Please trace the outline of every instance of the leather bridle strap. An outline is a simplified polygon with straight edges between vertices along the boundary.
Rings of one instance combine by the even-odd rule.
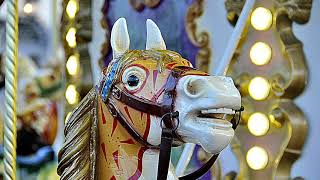
[[[134,139],[143,145],[150,148],[160,148],[157,146],[152,145],[145,140],[143,138],[126,120],[126,119],[122,113],[117,109],[112,99],[110,98],[109,97],[108,108],[112,116],[117,119],[120,123]]]
[[[125,91],[120,89],[118,86],[114,86],[112,89],[112,94],[114,98],[127,105],[139,111],[153,115],[161,117],[164,115],[161,111],[162,107],[161,108],[162,104],[159,104],[146,99],[140,98],[130,94],[129,93]]]

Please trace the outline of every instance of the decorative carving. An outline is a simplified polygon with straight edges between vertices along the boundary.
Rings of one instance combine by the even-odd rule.
[[[291,67],[291,75],[290,79],[286,82],[280,74],[276,74],[273,79],[272,88],[276,95],[285,98],[293,98],[297,96],[302,93],[304,89],[307,82],[307,69],[306,62],[304,54],[302,47],[302,43],[296,38],[292,30],[292,21],[289,14],[296,19],[297,19],[301,22],[307,23],[307,19],[303,19],[310,16],[305,13],[299,13],[302,16],[297,16],[298,13],[290,13],[290,8],[285,9],[281,8],[277,9],[276,26],[278,32],[281,40],[285,48],[285,52],[288,57],[289,62]],[[309,15],[310,13],[310,7],[309,9]]]
[[[295,161],[300,157],[307,134],[308,130],[307,121],[302,111],[296,106],[292,100],[288,99],[281,99],[277,107],[273,109],[271,114],[273,115],[281,127],[284,123],[288,123],[289,135],[290,138],[287,146],[286,146],[277,168],[276,175],[279,179],[284,177],[289,179],[291,168]]]
[[[160,3],[161,0],[129,0],[129,2],[134,9],[138,11],[142,11],[146,6],[149,8],[153,8],[157,7]]]
[[[199,33],[197,31],[197,25],[195,21],[198,18],[203,14],[204,4],[204,0],[195,0],[190,6],[187,12],[185,19],[185,25],[186,31],[190,40],[193,44],[199,48],[199,50],[196,56],[196,66],[201,70],[208,72],[209,65],[211,53],[209,42],[209,33],[204,31]]]
[[[275,7],[277,8],[276,26],[277,30],[280,35],[280,38],[285,48],[285,52],[290,63],[291,73],[290,79],[285,83],[281,84],[283,78],[279,79],[282,76],[276,75],[272,85],[272,89],[275,94],[281,95],[281,98],[294,98],[301,94],[306,86],[307,80],[308,70],[303,50],[303,43],[297,39],[292,30],[292,21],[299,23],[304,23],[308,22],[311,12],[312,0],[292,0],[284,1],[280,3],[279,0],[274,0]],[[303,113],[291,100],[287,99],[285,100],[281,99],[277,108],[272,111],[273,116],[278,119],[288,122],[291,129],[289,136],[290,138],[288,144],[285,149],[281,159],[278,165],[276,177],[290,177],[291,168],[294,163],[300,156],[307,134],[307,121]]]
[[[225,1],[225,5],[227,12],[227,18],[229,22],[233,25],[235,25],[239,17],[245,2],[245,0],[227,0]]]
[[[263,146],[271,142],[273,136],[272,148],[269,152],[269,161],[274,165],[267,165],[266,170],[268,167],[269,176],[276,179],[290,179],[290,171],[293,164],[300,156],[305,140],[307,133],[307,122],[302,111],[297,107],[291,99],[295,98],[302,93],[306,85],[307,81],[308,70],[303,50],[303,43],[297,39],[292,30],[292,21],[302,24],[308,22],[312,4],[312,0],[273,0],[273,5],[272,2],[260,2],[259,7],[264,3],[269,9],[273,6],[275,11],[271,12],[276,16],[274,25],[275,31],[269,33],[278,33],[281,42],[271,40],[270,42],[281,45],[273,48],[276,64],[271,63],[261,68],[260,74],[268,72],[270,68],[275,70],[270,70],[269,74],[264,75],[270,79],[271,87],[271,91],[268,99],[263,102],[254,102],[248,95],[247,89],[249,82],[253,75],[252,63],[247,60],[239,62],[234,60],[240,58],[245,58],[241,54],[233,59],[229,73],[235,78],[243,97],[243,104],[245,104],[246,112],[244,112],[242,117],[243,121],[241,125],[245,125],[249,115],[258,110],[270,115],[270,130],[272,134],[261,137],[262,141],[259,145]],[[255,173],[251,171],[246,163],[245,156],[246,148],[242,147],[255,145],[249,142],[255,141],[254,137],[248,133],[247,127],[243,126],[238,129],[238,136],[234,142],[232,147],[240,162],[240,171],[238,175],[241,179],[250,177],[259,178],[264,173]],[[228,14],[228,19],[231,23],[235,24],[245,1],[227,0],[225,4]],[[249,48],[245,42],[253,43],[256,39],[251,39],[246,36],[240,46],[247,50]],[[249,27],[248,33],[255,32]],[[243,70],[247,67],[251,70],[249,71]],[[285,51],[279,51],[281,47]],[[274,69],[277,65],[279,68]],[[276,73],[272,75],[276,71]]]
[[[312,4],[312,0],[273,0],[275,8],[278,10],[276,11],[285,11],[288,15],[289,19],[291,19],[291,20],[301,24],[308,22],[310,15]]]

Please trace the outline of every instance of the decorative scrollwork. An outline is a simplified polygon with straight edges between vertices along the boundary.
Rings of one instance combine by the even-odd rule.
[[[243,97],[243,104],[246,104],[246,112],[242,117],[244,126],[250,115],[258,109],[269,115],[273,136],[273,148],[280,146],[280,149],[270,151],[270,162],[273,162],[273,166],[268,166],[268,172],[273,171],[270,177],[277,179],[290,179],[290,171],[293,164],[300,156],[307,134],[307,121],[302,111],[294,104],[293,99],[303,92],[307,82],[308,71],[302,43],[294,34],[292,28],[292,21],[302,24],[308,22],[312,4],[312,0],[273,0],[273,2],[266,3],[262,1],[257,2],[260,7],[264,3],[268,5],[270,10],[274,7],[272,11],[275,16],[275,32],[279,37],[280,43],[284,51],[274,50],[283,57],[276,65],[269,66],[281,66],[276,73],[270,75],[266,75],[271,81],[271,95],[263,102],[258,103],[249,98],[247,89],[249,81],[253,78],[253,72],[246,70],[239,70],[239,68],[249,67],[251,62],[245,61],[238,63],[234,60],[234,70],[228,70],[236,77],[235,81],[238,85]],[[251,177],[259,178],[259,174],[253,173],[245,162],[245,155],[246,149],[243,145],[248,145],[251,138],[251,142],[255,140],[248,132],[247,127],[243,126],[238,129],[238,134],[237,141],[233,141],[233,150],[240,161],[240,171],[238,175],[241,179]],[[226,0],[225,4],[228,14],[228,19],[230,23],[235,24],[242,10],[245,0]],[[265,135],[262,139],[264,138],[264,142],[259,144],[262,145],[270,143],[269,135]],[[248,41],[255,41],[254,37],[250,39],[248,35],[244,38]],[[283,70],[287,73],[278,72]],[[235,60],[240,57],[234,57]],[[287,63],[280,63],[285,61]]]
[[[190,40],[193,44],[199,48],[199,50],[196,56],[196,65],[199,69],[204,71],[208,71],[209,63],[210,61],[211,51],[209,43],[209,33],[204,31],[199,33],[197,33],[197,25],[195,21],[198,18],[203,14],[204,6],[204,0],[196,0],[191,4],[187,11],[185,19],[185,26],[187,34]]]
[[[235,25],[239,17],[245,2],[245,0],[227,0],[225,1],[225,5],[227,12],[227,18],[229,22],[233,25]]]
[[[307,121],[302,111],[296,106],[292,100],[288,99],[281,99],[277,107],[274,108],[271,113],[275,118],[280,125],[285,123],[289,123],[288,130],[290,138],[288,144],[285,149],[278,165],[276,173],[276,177],[282,178],[285,177],[289,177],[292,165],[299,158],[308,132]]]
[[[312,4],[312,0],[273,0],[275,7],[278,11],[285,11],[288,15],[289,19],[298,23],[303,24],[309,21]]]
[[[161,0],[129,0],[129,2],[134,9],[138,11],[142,11],[146,6],[149,8],[153,8],[157,7],[160,3]]]
[[[301,41],[298,40],[294,34],[292,28],[292,20],[298,20],[301,24],[302,22],[306,23],[308,21],[307,16],[309,19],[311,8],[306,8],[303,10],[298,10],[295,13],[291,12],[293,8],[291,7],[301,7],[298,4],[289,6],[287,1],[287,3],[280,5],[279,3],[275,3],[279,9],[277,9],[276,26],[278,32],[281,40],[284,45],[287,56],[290,63],[291,69],[291,75],[290,79],[286,82],[282,76],[278,74],[275,75],[273,79],[272,88],[275,94],[282,97],[289,98],[293,98],[297,96],[302,93],[304,89],[307,82],[307,69],[306,62]],[[302,7],[310,7],[306,5]],[[306,13],[307,9],[310,12]],[[290,17],[295,18],[290,20]],[[302,11],[304,13],[298,13]]]

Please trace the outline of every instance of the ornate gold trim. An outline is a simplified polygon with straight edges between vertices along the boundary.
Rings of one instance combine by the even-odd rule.
[[[271,113],[280,124],[288,123],[288,130],[290,139],[287,146],[284,151],[277,168],[276,175],[276,179],[289,179],[292,166],[296,160],[300,157],[308,131],[307,121],[302,111],[296,106],[292,100],[288,99],[281,99],[279,103],[278,102],[278,107],[274,108]]]
[[[225,3],[225,7],[227,11],[227,18],[230,23],[234,26],[236,23],[239,17],[245,2],[245,0],[226,0]]]
[[[190,40],[195,46],[199,48],[199,51],[197,52],[196,59],[196,65],[200,70],[208,72],[209,68],[210,59],[211,53],[209,37],[209,33],[204,31],[197,33],[197,26],[196,19],[198,19],[203,14],[204,8],[204,0],[195,0],[189,7],[186,14],[185,21],[185,28],[188,36]]]
[[[161,0],[129,0],[130,5],[137,11],[141,11],[147,6],[149,8],[154,8],[158,6]]]
[[[280,40],[281,40],[284,46],[284,52],[288,57],[291,69],[291,74],[290,78],[286,83],[283,77],[279,74],[274,75],[272,83],[272,89],[276,96],[280,96],[284,98],[293,98],[297,96],[302,93],[306,85],[307,81],[307,67],[302,44],[295,36],[292,30],[292,19],[291,21],[288,14],[285,9],[281,9],[277,11],[276,23],[276,27],[278,32],[280,36]]]
[[[282,56],[287,60],[290,68],[289,76],[285,77],[279,73],[277,73],[271,76],[271,86],[272,96],[266,101],[271,107],[271,122],[273,126],[278,128],[285,127],[277,131],[287,131],[287,138],[283,139],[283,146],[277,155],[279,156],[274,159],[273,164],[275,171],[272,177],[276,179],[290,179],[290,172],[293,164],[300,156],[307,134],[308,129],[307,125],[307,121],[302,111],[294,104],[293,99],[303,92],[307,82],[308,70],[303,50],[303,43],[297,39],[292,30],[292,21],[302,24],[308,22],[311,12],[312,0],[289,0],[285,1],[279,0],[273,0],[273,4],[275,8],[275,28],[280,38],[280,42],[283,46]],[[246,111],[242,117],[244,126],[249,115],[253,113],[254,108],[250,98],[246,98],[248,94],[247,89],[249,81],[252,77],[251,72],[245,73],[244,72],[237,77],[235,82],[240,85],[240,90],[245,97],[242,102],[247,105]],[[245,178],[253,177],[251,172],[246,164],[245,156],[242,145],[240,141],[234,141],[232,147],[240,162],[240,171],[238,175],[240,179]],[[237,19],[240,14],[244,4],[245,0],[226,0],[225,4],[228,14],[228,19],[230,23],[235,24]],[[248,134],[247,130],[242,130],[242,134]],[[260,6],[263,4],[258,2]],[[260,142],[262,144],[267,142]],[[267,112],[270,112],[268,108]]]

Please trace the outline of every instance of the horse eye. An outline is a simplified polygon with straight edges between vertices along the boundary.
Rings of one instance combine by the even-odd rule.
[[[137,86],[139,83],[139,78],[135,75],[130,75],[127,80],[128,85],[132,87],[135,86]]]

